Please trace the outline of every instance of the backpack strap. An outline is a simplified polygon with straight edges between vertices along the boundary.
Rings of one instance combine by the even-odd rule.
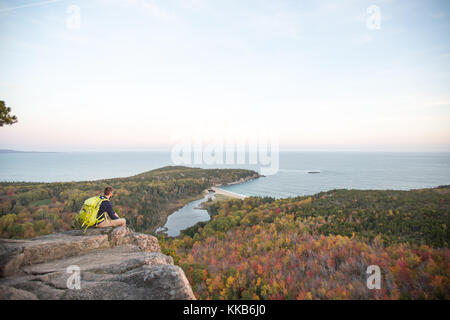
[[[107,223],[108,221],[108,217],[105,210],[105,212],[102,213],[102,218],[98,218],[96,225],[97,224],[103,222],[105,219]],[[109,199],[105,198],[100,198],[100,200],[96,205],[96,209],[99,210],[101,204],[105,201],[109,201]]]

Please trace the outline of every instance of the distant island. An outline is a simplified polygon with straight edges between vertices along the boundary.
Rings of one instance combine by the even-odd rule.
[[[37,151],[22,151],[7,149],[0,149],[0,153],[40,153]]]
[[[51,151],[23,151],[8,149],[0,149],[0,154],[3,153],[59,153],[61,152]]]

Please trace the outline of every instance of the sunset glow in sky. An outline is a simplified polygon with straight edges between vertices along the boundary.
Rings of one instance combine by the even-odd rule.
[[[0,1],[0,97],[20,120],[16,125],[0,128],[0,149],[51,151],[114,151],[169,150],[177,140],[188,135],[245,137],[266,130],[277,133],[281,150],[357,151],[450,151],[450,1],[382,0],[297,1],[127,0],[14,1]],[[370,23],[374,17],[367,9],[374,4],[380,11],[379,28],[371,28]]]

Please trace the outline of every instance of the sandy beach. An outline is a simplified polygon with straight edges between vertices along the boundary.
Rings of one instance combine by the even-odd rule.
[[[212,187],[211,189],[215,191],[216,194],[221,194],[226,196],[235,198],[239,199],[243,199],[247,197],[247,196],[242,195],[231,192],[221,189],[217,187]]]

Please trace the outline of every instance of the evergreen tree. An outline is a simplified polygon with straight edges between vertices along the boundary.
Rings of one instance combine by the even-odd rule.
[[[7,125],[11,125],[17,122],[18,121],[16,116],[10,114],[11,110],[11,108],[7,107],[6,106],[4,101],[0,101],[0,127],[1,127],[6,124]]]

